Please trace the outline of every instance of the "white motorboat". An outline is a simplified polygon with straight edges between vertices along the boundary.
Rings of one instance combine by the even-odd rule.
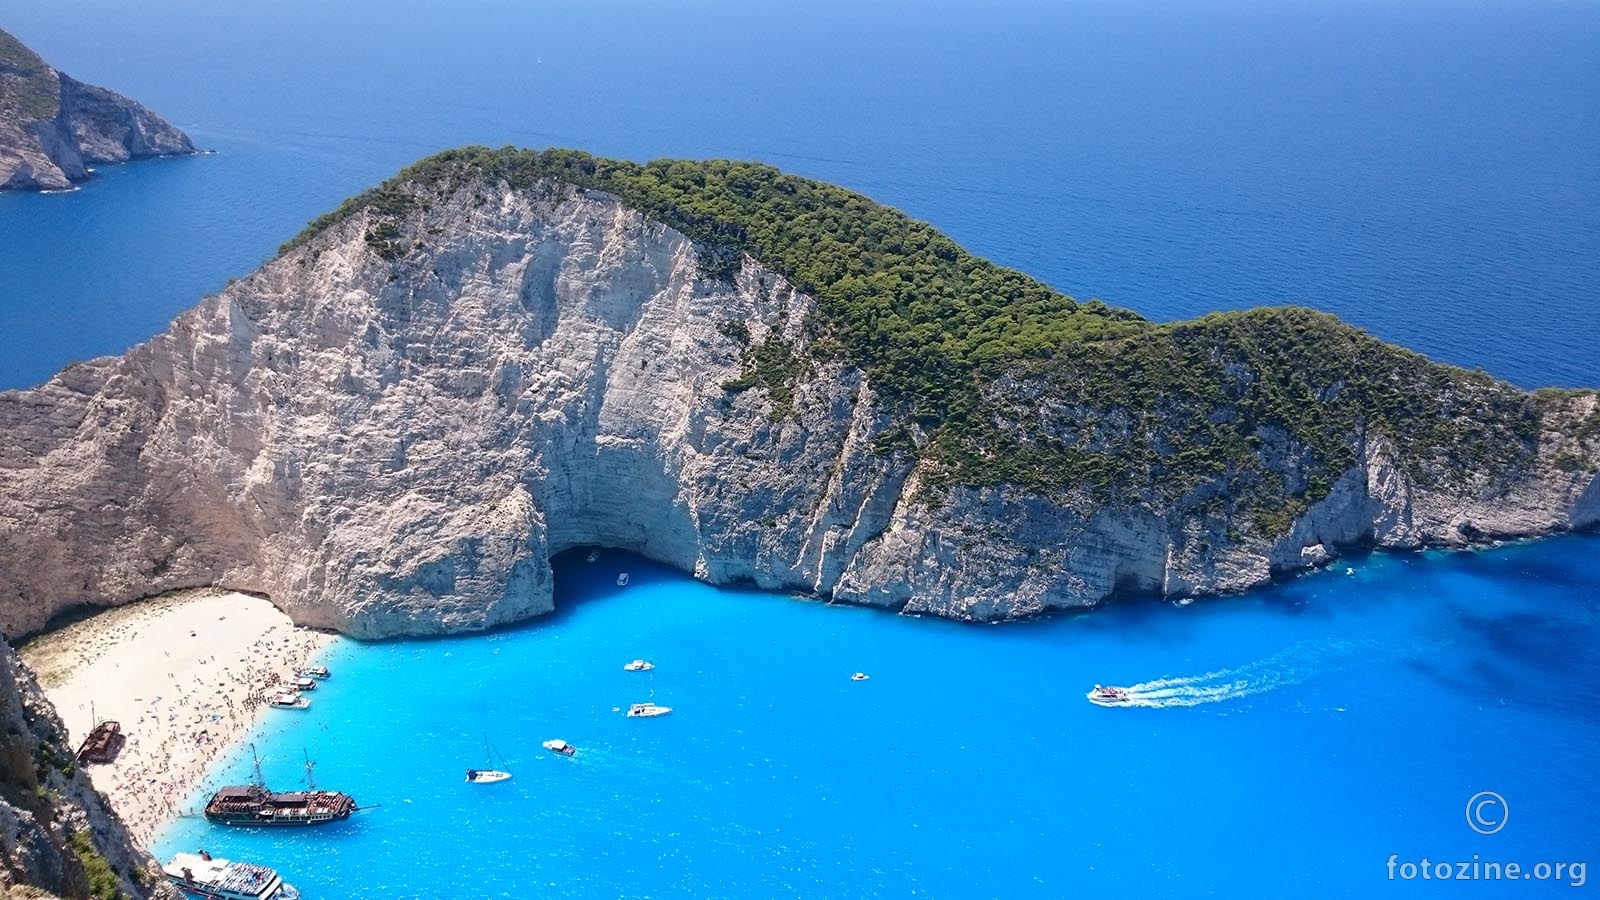
[[[654,717],[667,715],[672,712],[672,708],[658,705],[652,702],[632,704],[625,714],[629,717]]]
[[[555,753],[566,756],[573,756],[576,752],[576,748],[565,741],[560,739],[551,739],[543,742],[543,747],[548,750]]]
[[[297,691],[308,691],[315,690],[317,686],[317,682],[313,679],[308,677],[296,677],[289,680],[288,684]]]
[[[653,663],[643,659],[636,659],[624,665],[624,669],[631,672],[652,670],[654,667]]]
[[[1090,701],[1097,704],[1106,706],[1126,704],[1131,699],[1126,689],[1096,684],[1087,696]]]
[[[274,708],[287,709],[307,709],[311,704],[311,700],[303,697],[296,691],[283,691],[272,694],[267,701],[268,705]]]
[[[616,583],[619,586],[624,586],[628,585],[631,576],[626,572],[622,572],[617,576]]]
[[[301,894],[269,867],[217,858],[202,850],[199,854],[179,853],[161,868],[167,879],[187,895],[208,900],[299,900]]]
[[[591,551],[587,554],[586,559],[587,562],[592,563],[596,562],[599,558],[600,553],[598,549],[591,549]]]
[[[332,675],[327,666],[320,666],[306,666],[295,669],[295,675],[302,677],[307,677],[319,679],[327,679]]]
[[[504,760],[498,753],[489,741],[485,732],[484,738],[485,742],[486,756],[490,765],[494,765],[497,758],[503,769],[487,768],[480,769],[470,768],[466,771],[466,782],[474,784],[485,784],[496,783],[508,780],[512,777]]]
[[[857,672],[851,675],[851,681],[864,681],[869,680],[870,676],[863,672]]]

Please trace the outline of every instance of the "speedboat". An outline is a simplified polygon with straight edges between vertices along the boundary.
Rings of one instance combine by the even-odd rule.
[[[864,681],[869,680],[870,676],[863,672],[857,672],[851,675],[851,681]]]
[[[512,777],[511,773],[505,771],[488,769],[467,769],[466,774],[467,783],[480,784],[496,783],[508,780]]]
[[[1126,703],[1131,699],[1126,689],[1096,684],[1087,696],[1090,701],[1102,705],[1114,705]]]
[[[599,549],[593,549],[587,554],[586,561],[590,563],[596,562],[599,558]]]
[[[653,717],[666,715],[672,712],[672,708],[655,704],[651,702],[632,704],[625,714],[629,717]]]
[[[301,894],[269,867],[217,858],[202,850],[198,854],[178,853],[161,869],[166,878],[188,896],[213,900],[299,900]]]
[[[616,582],[617,586],[626,586],[629,582],[630,578],[629,573],[623,572],[617,576]]]
[[[312,702],[308,699],[303,697],[296,691],[284,691],[272,694],[267,701],[268,705],[275,708],[290,709],[307,709]]]
[[[317,686],[317,682],[313,679],[308,677],[296,677],[289,680],[289,684],[297,691],[306,691],[315,690]]]
[[[331,674],[327,666],[304,666],[295,669],[295,675],[302,677],[307,677],[319,679],[328,679]]]
[[[625,671],[648,671],[654,668],[653,663],[642,659],[636,659],[624,665]]]
[[[561,739],[551,739],[543,742],[543,747],[555,753],[566,756],[573,756],[576,752],[576,748]]]

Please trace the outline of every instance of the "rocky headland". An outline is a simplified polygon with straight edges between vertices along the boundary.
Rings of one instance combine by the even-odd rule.
[[[67,731],[31,673],[8,644],[0,640],[0,782],[0,898],[178,898],[178,894],[164,881],[153,858],[136,848],[124,824],[74,761],[75,751],[67,742]]]
[[[9,33],[0,30],[0,190],[62,190],[86,179],[92,165],[152,157],[196,153],[196,149],[186,134],[137,102],[106,89],[85,84],[55,70]]]
[[[478,630],[551,611],[551,555],[590,544],[637,552],[714,583],[741,583],[901,611],[988,621],[1098,604],[1122,594],[1202,595],[1232,592],[1328,561],[1346,547],[1458,546],[1588,527],[1600,520],[1600,404],[1594,391],[1524,391],[1483,374],[1436,364],[1309,309],[1264,309],[1160,325],[1096,302],[1080,304],[1024,276],[973,257],[931,228],[849,192],[750,163],[614,162],[572,152],[470,149],[434,156],[318,221],[271,262],[178,318],[166,332],[123,355],[73,366],[33,390],[0,393],[0,624],[12,636],[35,631],[61,611],[206,584],[265,593],[297,622],[368,638]]]

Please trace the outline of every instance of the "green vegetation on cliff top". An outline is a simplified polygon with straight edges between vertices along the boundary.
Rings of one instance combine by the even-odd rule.
[[[11,120],[13,124],[22,124],[49,119],[56,115],[59,87],[55,79],[49,76],[50,69],[39,56],[6,31],[0,28],[0,124],[5,124],[5,120]]]
[[[1021,273],[975,257],[930,226],[848,190],[749,162],[613,161],[575,151],[466,148],[431,156],[319,219],[281,249],[288,252],[360,210],[373,210],[367,241],[390,259],[403,254],[399,225],[406,215],[480,179],[534,191],[555,182],[605,192],[696,241],[707,276],[731,278],[746,253],[781,274],[819,303],[810,354],[859,366],[903,421],[878,443],[885,450],[914,447],[941,464],[935,486],[1017,484],[1036,490],[1089,490],[1107,499],[1207,502],[1194,494],[1222,484],[1228,516],[1252,515],[1260,529],[1280,530],[1282,515],[1326,494],[1334,478],[1354,464],[1362,438],[1373,428],[1390,438],[1400,464],[1423,482],[1466,481],[1512,473],[1533,457],[1539,409],[1532,397],[1485,374],[1439,365],[1309,309],[1273,307],[1162,325],[1095,301],[1083,304]],[[787,407],[798,371],[785,346],[748,348],[747,374],[729,388],[767,387]]]

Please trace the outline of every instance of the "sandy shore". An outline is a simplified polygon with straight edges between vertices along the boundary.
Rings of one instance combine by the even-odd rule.
[[[32,640],[20,650],[68,727],[74,747],[92,730],[95,717],[120,721],[128,741],[115,762],[86,767],[96,787],[109,797],[137,840],[147,845],[163,822],[178,812],[213,761],[247,735],[263,711],[264,686],[287,676],[333,640],[333,636],[294,627],[269,601],[243,594],[202,590],[181,592],[112,609]]]

